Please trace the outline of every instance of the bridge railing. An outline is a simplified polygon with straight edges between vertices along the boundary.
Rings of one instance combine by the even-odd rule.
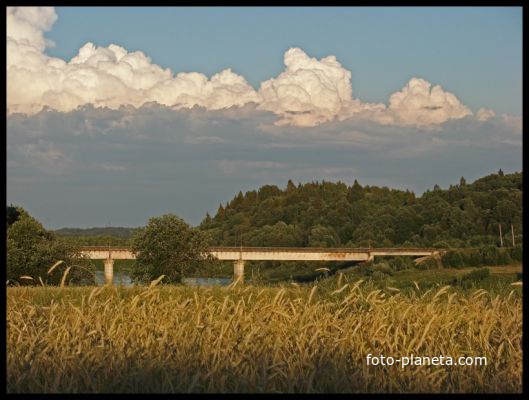
[[[255,252],[259,252],[263,251],[268,252],[317,252],[326,253],[337,252],[341,253],[346,252],[361,252],[363,253],[370,252],[425,252],[446,251],[445,249],[435,248],[373,248],[375,247],[367,248],[332,248],[310,247],[229,247],[220,246],[216,247],[210,247],[209,250],[214,252],[221,251],[232,251]]]
[[[79,246],[79,250],[82,251],[109,251],[107,250],[116,251],[131,251],[130,247],[116,246]]]
[[[333,248],[311,247],[255,247],[215,246],[209,248],[209,251],[214,252],[230,251],[257,252],[317,252],[326,253],[339,252],[337,253],[350,252],[424,252],[442,252],[447,251],[447,249],[437,248],[386,248],[370,247],[372,248]],[[131,251],[130,247],[116,246],[81,246],[78,248],[82,251]]]

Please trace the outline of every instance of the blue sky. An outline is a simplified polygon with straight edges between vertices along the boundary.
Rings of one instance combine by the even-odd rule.
[[[171,212],[195,225],[237,194],[269,183],[285,188],[287,182],[338,181],[413,190],[418,195],[437,184],[446,188],[464,176],[468,182],[502,169],[506,172],[522,171],[522,8],[129,8],[60,7],[31,9],[8,8],[7,25],[7,202],[22,206],[51,229],[63,227],[142,226],[152,217]],[[44,39],[56,44],[46,48]]]
[[[283,70],[282,54],[290,47],[299,47],[318,59],[333,53],[352,74],[353,96],[372,102],[383,102],[413,76],[419,76],[455,92],[461,100],[472,108],[486,107],[520,116],[522,111],[522,13],[521,7],[397,7],[340,7],[336,8],[308,7],[250,7],[188,8],[158,7],[57,7],[58,21],[46,36],[56,42],[56,47],[46,50],[48,54],[66,59],[73,57],[84,43],[90,41],[102,47],[114,42],[128,49],[144,51],[154,62],[175,72],[198,71],[209,76],[229,67],[246,78],[256,90],[261,82],[275,76]]]

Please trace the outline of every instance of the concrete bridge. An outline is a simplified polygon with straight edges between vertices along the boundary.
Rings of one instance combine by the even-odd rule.
[[[373,261],[375,256],[407,256],[416,257],[435,256],[440,254],[446,250],[431,248],[302,248],[280,247],[210,247],[209,253],[218,259],[234,261],[234,280],[244,280],[244,261],[251,261],[360,261]],[[106,282],[111,284],[113,277],[113,268],[114,260],[135,259],[135,255],[128,247],[83,246],[80,252],[92,259],[100,259],[104,260]]]

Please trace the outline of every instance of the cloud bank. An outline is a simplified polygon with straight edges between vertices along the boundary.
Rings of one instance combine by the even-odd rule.
[[[495,115],[493,110],[480,109],[476,115],[453,94],[421,78],[413,77],[402,89],[389,97],[388,103],[365,103],[353,97],[350,72],[332,55],[319,59],[311,57],[300,48],[292,48],[284,53],[285,70],[276,77],[261,83],[257,91],[242,77],[228,68],[210,77],[198,72],[182,72],[174,74],[170,69],[154,64],[148,56],[140,51],[131,52],[113,43],[107,47],[99,47],[89,42],[80,48],[77,55],[68,61],[46,55],[45,48],[53,44],[45,39],[44,33],[52,28],[57,18],[54,8],[40,7],[7,7],[7,113],[35,114],[45,108],[68,112],[86,104],[114,109],[124,106],[140,107],[147,103],[156,103],[176,109],[190,109],[197,106],[210,110],[221,110],[253,104],[260,110],[271,112],[277,116],[275,126],[313,127],[332,121],[343,121],[351,119],[373,121],[379,124],[431,128],[449,121],[470,117],[483,122]]]
[[[296,183],[317,180],[341,181],[352,184],[356,178],[360,183],[421,191],[438,184],[444,187],[457,183],[463,174],[468,182],[502,168],[506,172],[522,170],[522,135],[518,121],[513,119],[506,123],[502,114],[481,122],[471,117],[451,120],[431,130],[408,126],[382,125],[373,121],[352,118],[342,121],[332,121],[312,128],[272,124],[278,118],[274,113],[257,109],[256,105],[211,111],[203,107],[175,110],[167,106],[148,104],[138,108],[122,107],[115,110],[87,105],[69,112],[44,110],[30,116],[15,114],[7,116],[7,203],[20,204],[43,218],[43,222],[55,226],[103,226],[109,223],[140,226],[151,216],[173,211],[196,224],[204,217],[205,211],[215,212],[220,202],[228,201],[240,190],[253,190],[264,184],[275,184],[284,187],[290,178]]]

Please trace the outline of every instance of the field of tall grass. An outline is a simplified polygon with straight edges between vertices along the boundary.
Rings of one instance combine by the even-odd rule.
[[[192,287],[153,285],[149,287],[62,287],[16,287],[7,289],[7,392],[429,392],[522,392],[522,284],[510,284],[500,293],[441,286],[427,289],[417,285],[405,291],[389,287],[380,290],[368,282],[354,281],[340,275],[324,284],[313,286],[286,285],[275,287],[240,285],[225,287]],[[478,356],[487,358],[487,366],[375,366],[366,364],[366,355],[375,356]]]

